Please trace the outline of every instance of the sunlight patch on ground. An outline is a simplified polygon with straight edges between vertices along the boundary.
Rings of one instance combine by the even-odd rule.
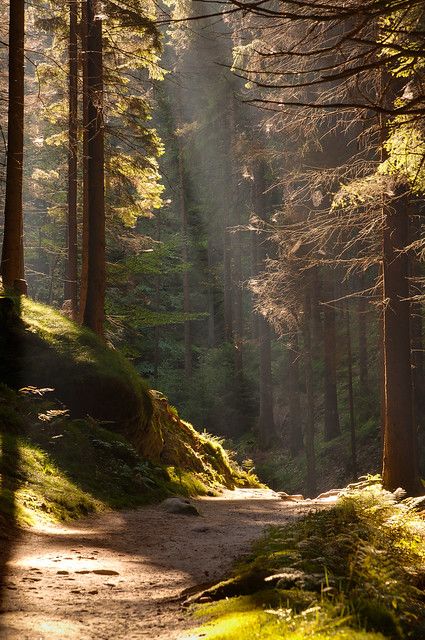
[[[44,615],[41,616],[33,612],[31,614],[31,636],[28,636],[28,627],[22,624],[22,619],[18,619],[17,613],[2,615],[2,622],[8,625],[9,629],[7,637],[15,640],[27,638],[31,637],[37,640],[56,640],[60,639],[67,640],[79,638],[81,640],[87,638],[82,624],[73,622],[69,620],[61,618],[48,618]]]

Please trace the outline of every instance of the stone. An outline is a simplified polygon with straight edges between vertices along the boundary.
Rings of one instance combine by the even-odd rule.
[[[105,569],[96,569],[92,571],[92,573],[98,575],[111,576],[120,575],[119,572],[113,570]]]
[[[299,494],[288,494],[285,492],[278,492],[278,496],[279,496],[281,500],[288,501],[297,502],[295,501],[300,501],[304,500],[304,499],[303,495]]]
[[[173,498],[175,497],[164,500],[161,504],[162,508],[168,513],[185,515],[192,516],[198,516],[200,515],[197,509],[189,500],[182,498]]]

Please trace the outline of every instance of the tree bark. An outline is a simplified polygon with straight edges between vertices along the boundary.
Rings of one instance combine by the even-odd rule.
[[[103,337],[104,329],[104,313],[106,279],[105,268],[105,209],[104,176],[104,131],[103,108],[103,67],[102,22],[96,0],[87,0],[87,61],[88,83],[88,257],[88,266],[87,297],[84,312],[84,325]]]
[[[24,85],[25,67],[24,50],[25,28],[25,0],[11,0],[10,5],[9,30],[9,85],[8,108],[8,136],[4,220],[4,231],[1,264],[1,271],[4,288],[10,290],[14,289],[19,293],[26,293],[26,284],[24,278],[23,223],[23,153],[24,131]]]
[[[368,350],[366,328],[367,300],[364,295],[360,295],[358,302],[358,339],[359,361],[359,373],[360,389],[363,394],[368,392],[369,383],[368,376]],[[365,277],[363,272],[360,277],[360,290],[364,292],[365,286]]]
[[[304,346],[304,370],[307,401],[306,422],[304,440],[306,456],[307,470],[307,477],[306,481],[307,487],[307,496],[314,497],[317,491],[316,466],[315,455],[315,445],[314,441],[315,437],[314,402],[313,377],[311,334],[311,304],[310,293],[307,287],[304,303],[304,315],[302,329]]]
[[[78,254],[77,209],[78,185],[77,181],[78,163],[78,85],[78,39],[77,35],[78,25],[78,12],[77,1],[70,2],[69,9],[69,99],[68,148],[68,181],[67,224],[67,243],[64,294],[64,298],[71,301],[71,310],[73,319],[77,319],[78,309],[78,268],[77,264]]]
[[[324,323],[324,362],[325,366],[324,373],[324,438],[328,441],[339,436],[341,432],[339,419],[337,393],[336,347],[336,325],[335,310],[331,301],[330,304],[325,304],[323,313]],[[328,287],[328,295],[330,302],[333,297],[333,282]]]
[[[288,390],[289,396],[288,400],[289,402],[289,448],[292,456],[296,456],[303,448],[303,434],[301,418],[302,414],[300,396],[299,350],[298,337],[299,336],[295,335],[289,350]]]
[[[87,296],[88,268],[88,256],[89,246],[88,239],[89,235],[88,192],[88,157],[89,153],[88,146],[89,136],[88,132],[89,124],[88,106],[89,100],[88,76],[87,61],[88,57],[87,46],[87,36],[88,32],[87,15],[87,1],[83,0],[81,14],[81,49],[82,53],[81,58],[82,82],[83,92],[82,90],[83,142],[82,167],[83,186],[82,203],[82,227],[81,260],[80,292],[79,301],[79,316],[80,322],[83,322]]]
[[[207,292],[208,308],[208,347],[212,348],[216,345],[215,316],[215,294],[214,259],[213,252],[214,250],[211,238],[210,236],[208,239],[207,253],[208,263],[208,288]]]
[[[186,200],[186,192],[185,175],[183,153],[181,138],[177,138],[178,149],[179,194],[180,221],[182,237],[182,260],[185,265],[185,269],[183,273],[183,312],[188,315],[191,311],[191,305],[190,284],[188,267],[189,259],[188,232],[188,220]],[[185,320],[184,325],[184,369],[186,378],[190,378],[192,374],[192,347],[191,324],[190,320]]]
[[[350,428],[351,461],[351,468],[353,479],[357,479],[357,448],[356,427],[354,401],[353,382],[352,348],[351,331],[350,314],[348,304],[346,304],[345,315],[347,349],[347,373],[348,401],[349,408]]]
[[[261,315],[259,318],[259,341],[260,363],[259,379],[260,405],[260,410],[257,427],[258,431],[260,448],[265,449],[270,448],[275,431],[273,408],[273,387],[271,365],[271,330],[268,321]]]
[[[262,315],[258,315],[258,339],[260,366],[259,371],[259,388],[260,406],[259,417],[257,425],[261,448],[266,449],[270,446],[275,432],[275,427],[273,411],[273,389],[271,363],[271,330],[268,322]],[[265,168],[264,163],[260,161],[257,165],[254,176],[254,206],[256,215],[264,220],[266,217],[266,203],[264,194],[265,188]],[[260,233],[255,235],[257,247],[256,251],[257,269],[259,270],[263,267],[267,254],[267,247]]]
[[[419,477],[416,432],[414,426],[411,362],[409,283],[409,260],[405,250],[409,240],[408,198],[406,194],[399,198],[393,207],[384,207],[383,261],[383,325],[385,404],[383,475],[384,488],[392,491],[401,486],[410,495],[417,495],[423,492]]]

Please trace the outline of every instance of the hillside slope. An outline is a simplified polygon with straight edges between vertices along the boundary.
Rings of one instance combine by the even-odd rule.
[[[120,353],[107,347],[94,335],[50,308],[23,297],[19,300],[3,297],[0,301],[0,350],[4,355],[0,365],[0,472],[1,476],[0,511],[4,530],[12,520],[21,523],[30,523],[35,518],[63,520],[108,507],[130,507],[156,500],[170,493],[199,494],[225,487],[246,486],[256,483],[256,479],[239,470],[218,442],[205,434],[200,434],[189,424],[182,420],[161,394],[151,391],[130,364]]]

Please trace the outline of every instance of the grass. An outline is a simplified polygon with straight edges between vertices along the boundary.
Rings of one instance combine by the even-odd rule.
[[[396,504],[392,495],[382,490],[380,485],[373,484],[358,490],[348,491],[333,508],[313,513],[282,528],[273,528],[254,549],[252,555],[237,566],[232,578],[203,593],[214,602],[196,606],[195,616],[204,620],[188,637],[210,640],[272,640],[282,639],[289,640],[369,640],[407,638],[422,640],[425,636],[425,525],[423,519],[408,501]]]

